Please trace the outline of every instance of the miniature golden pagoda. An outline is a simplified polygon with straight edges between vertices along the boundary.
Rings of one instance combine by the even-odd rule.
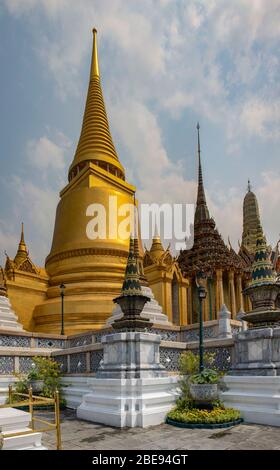
[[[154,236],[150,250],[146,249],[143,262],[145,275],[157,301],[162,307],[167,316],[169,321],[176,325],[180,326],[187,325],[188,321],[187,302],[187,290],[189,283],[183,276],[177,261],[171,254],[169,248],[165,250],[163,247],[158,233],[156,232]]]
[[[6,281],[7,292],[13,308],[17,313],[25,330],[33,330],[34,326],[32,316],[35,306],[42,302],[45,298],[48,284],[48,277],[45,269],[36,266],[31,259],[25,242],[24,233],[24,227],[22,223],[21,237],[16,255],[14,259],[11,259],[6,253],[6,262],[4,270]]]

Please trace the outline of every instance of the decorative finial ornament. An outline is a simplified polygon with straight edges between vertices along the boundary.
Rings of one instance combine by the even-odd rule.
[[[197,132],[198,144],[198,148],[199,164],[200,162],[200,151],[201,153],[200,146],[200,126],[198,121],[197,126]]]
[[[248,192],[251,192],[251,183],[249,178],[248,181]]]
[[[134,249],[134,239],[130,236],[130,245],[127,263],[124,280],[122,288],[122,296],[142,295],[141,286],[139,280],[139,276],[137,264]]]
[[[17,253],[14,260],[15,264],[18,265],[22,263],[27,257],[28,256],[28,252],[24,237],[24,225],[22,221],[21,228],[21,234],[20,241],[18,247]]]
[[[123,317],[117,320],[112,324],[113,328],[118,330],[122,329],[131,331],[142,330],[147,327],[152,326],[152,324],[149,319],[140,317],[142,311],[146,302],[150,301],[150,298],[146,296],[142,293],[139,277],[139,273],[134,252],[134,241],[132,237],[130,239],[130,246],[124,280],[122,288],[121,295],[113,300],[115,303],[119,304],[124,315]]]
[[[93,52],[92,56],[91,73],[91,77],[95,77],[94,76],[99,78],[99,64],[98,59],[97,40],[97,29],[95,28],[93,28]]]
[[[270,326],[280,322],[280,310],[278,302],[280,294],[280,288],[270,257],[270,253],[266,243],[266,240],[260,223],[259,222],[257,237],[255,256],[252,268],[252,279],[248,286],[244,289],[244,293],[249,295],[252,305],[252,310],[244,315],[242,319],[247,321],[255,326]]]
[[[258,228],[256,244],[256,248],[254,260],[252,267],[252,277],[250,287],[258,284],[275,282],[276,277],[270,257],[270,254],[267,245],[265,236],[262,228],[260,223]]]

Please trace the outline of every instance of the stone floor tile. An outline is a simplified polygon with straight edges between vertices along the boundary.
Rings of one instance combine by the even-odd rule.
[[[85,450],[125,450],[129,449],[142,450],[202,450],[229,449],[233,450],[280,449],[280,428],[250,424],[244,424],[231,428],[210,430],[177,428],[164,424],[143,429],[137,428],[118,429],[76,419],[74,411],[67,410],[61,414],[62,424],[62,444],[64,449]],[[43,443],[50,449],[55,449],[55,432],[43,433]]]

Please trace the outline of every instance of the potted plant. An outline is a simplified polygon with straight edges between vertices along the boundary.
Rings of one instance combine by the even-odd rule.
[[[208,404],[213,401],[218,399],[218,383],[220,379],[220,374],[215,370],[207,368],[200,372],[201,373],[192,374],[189,379],[189,384],[190,394],[194,401],[200,404]]]
[[[29,384],[32,388],[33,393],[41,393],[44,387],[44,379],[42,374],[36,363],[32,362],[32,368],[28,375],[27,379],[29,383]]]
[[[209,353],[204,353],[204,361],[206,368],[199,372],[199,356],[190,351],[185,351],[180,357],[179,365],[181,376],[180,382],[181,396],[176,402],[176,406],[167,414],[166,422],[171,425],[186,428],[200,428],[209,429],[230,427],[242,423],[240,411],[232,408],[226,408],[218,398],[218,393],[219,379],[224,374],[214,368],[215,354]]]
[[[186,351],[181,356],[179,366],[180,366],[181,378],[180,384],[183,395],[187,397],[191,400],[200,404],[209,404],[213,401],[218,399],[218,386],[220,379],[220,377],[224,374],[213,368],[215,360],[215,354],[211,353],[204,353],[204,361],[207,367],[203,371],[199,372],[199,356],[190,351]]]

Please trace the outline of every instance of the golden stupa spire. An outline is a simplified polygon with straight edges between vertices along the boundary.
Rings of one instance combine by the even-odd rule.
[[[150,254],[151,254],[153,258],[159,259],[163,255],[165,251],[162,245],[161,240],[158,229],[158,226],[156,222],[155,227],[154,234],[152,242],[152,245],[150,249]]]
[[[97,40],[97,32],[96,28],[93,28],[93,46],[92,57],[91,70],[91,74],[90,79],[94,78],[92,77],[98,77],[99,79],[99,64],[98,59]]]
[[[93,32],[93,45],[89,84],[87,97],[81,133],[74,159],[69,170],[69,180],[76,176],[85,165],[87,161],[94,163],[115,176],[124,179],[124,170],[118,159],[118,158],[111,135],[102,92],[99,68],[97,44],[97,31],[94,27]]]
[[[15,257],[14,262],[18,265],[27,258],[28,254],[28,252],[25,241],[24,236],[24,225],[22,222],[21,232],[21,236],[18,248],[17,253]]]

